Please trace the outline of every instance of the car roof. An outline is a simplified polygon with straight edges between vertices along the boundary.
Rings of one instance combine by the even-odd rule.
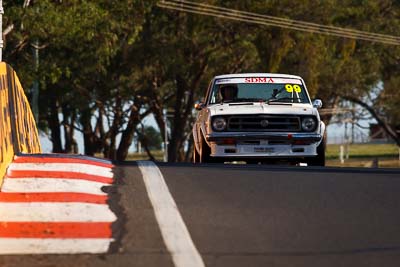
[[[286,74],[272,73],[240,73],[238,74],[226,74],[215,76],[214,79],[231,78],[239,78],[258,77],[271,77],[292,78],[303,79],[299,76]]]

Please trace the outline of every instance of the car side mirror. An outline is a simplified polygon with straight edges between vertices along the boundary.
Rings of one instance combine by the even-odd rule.
[[[197,102],[199,103],[195,103],[194,107],[196,110],[200,110],[204,108],[204,103],[202,102]]]
[[[319,109],[323,106],[322,100],[318,99],[315,99],[313,102],[313,107]]]

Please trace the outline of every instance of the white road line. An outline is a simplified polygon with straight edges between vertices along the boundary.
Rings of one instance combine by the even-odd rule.
[[[80,253],[107,253],[109,246],[113,239],[103,238],[78,238],[74,239],[46,238],[45,239],[39,238],[0,238],[0,254],[6,255],[7,254],[43,254]]]
[[[107,195],[100,189],[104,186],[110,186],[110,184],[84,180],[74,179],[47,178],[6,178],[3,183],[1,190],[3,192],[19,192],[23,193],[44,192],[64,192],[85,193],[103,195]]]
[[[0,221],[3,222],[41,222],[112,222],[117,219],[114,213],[109,208],[107,204],[77,203],[66,203],[34,202],[28,203],[0,203]]]
[[[191,238],[188,230],[185,224],[174,200],[160,171],[154,163],[149,161],[139,161],[138,165],[142,173],[146,188],[151,202],[165,243],[167,248],[171,254],[174,263],[176,267],[184,267],[188,266],[195,267],[201,267],[205,265],[200,255]]]
[[[111,178],[113,177],[113,173],[111,168],[93,165],[89,164],[73,163],[13,163],[9,166],[9,170],[22,170],[49,171],[70,172],[87,173],[85,174],[97,175]]]

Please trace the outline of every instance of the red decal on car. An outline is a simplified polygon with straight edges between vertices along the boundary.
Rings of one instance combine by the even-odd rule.
[[[256,77],[254,78],[245,78],[245,82],[248,83],[273,83],[275,82],[271,79],[273,78],[263,77]]]

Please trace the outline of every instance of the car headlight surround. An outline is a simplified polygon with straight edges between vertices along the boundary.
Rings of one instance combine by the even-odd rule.
[[[222,117],[215,117],[217,118],[213,118],[212,122],[212,126],[215,131],[224,131],[226,129],[227,125],[226,119]]]
[[[317,127],[317,122],[316,118],[312,117],[306,117],[302,119],[301,126],[303,131],[310,132],[315,131]]]

